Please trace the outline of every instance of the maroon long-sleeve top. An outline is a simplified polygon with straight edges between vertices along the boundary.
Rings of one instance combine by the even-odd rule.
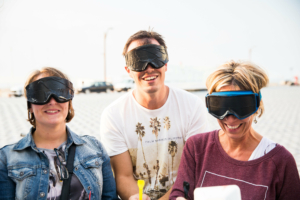
[[[265,155],[257,159],[249,161],[241,161],[231,158],[223,149],[219,141],[218,134],[218,129],[212,132],[200,134],[190,137],[185,145],[180,164],[176,181],[169,199],[174,200],[179,196],[184,197],[183,182],[186,181],[190,183],[190,189],[188,195],[188,199],[194,199],[193,193],[195,188],[211,186],[232,185],[238,185],[241,191],[242,200],[300,200],[300,180],[299,175],[295,161],[291,153],[282,146],[278,144],[275,148]]]

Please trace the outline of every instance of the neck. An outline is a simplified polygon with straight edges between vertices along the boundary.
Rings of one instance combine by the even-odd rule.
[[[242,160],[247,161],[250,157],[252,153],[258,145],[262,138],[263,137],[259,134],[251,127],[251,128],[243,137],[237,138],[232,138],[225,134],[223,130],[219,130],[219,140],[222,146],[225,151],[229,156],[238,160]]]
[[[143,91],[136,89],[133,91],[133,95],[137,102],[142,106],[148,109],[152,110],[157,109],[163,106],[167,100],[168,99],[169,91],[169,86],[168,88],[165,84],[161,90],[154,93],[147,93]]]
[[[64,122],[63,124],[56,126],[43,126],[38,124],[37,123],[35,132],[33,134],[33,138],[35,143],[38,148],[52,149],[57,148],[64,142],[67,140],[67,135],[66,126]]]

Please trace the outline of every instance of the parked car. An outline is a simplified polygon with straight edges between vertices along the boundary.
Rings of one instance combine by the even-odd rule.
[[[84,87],[79,90],[79,92],[87,93],[94,92],[103,92],[114,91],[114,87],[111,83],[105,82],[94,82],[93,84],[87,87]]]
[[[135,87],[135,83],[133,79],[124,79],[126,80],[122,80],[122,81],[117,83],[114,85],[114,89],[119,92],[124,91],[126,91]]]
[[[12,97],[10,96],[21,97],[23,94],[23,86],[15,86],[11,88],[10,87],[10,91],[9,96]]]

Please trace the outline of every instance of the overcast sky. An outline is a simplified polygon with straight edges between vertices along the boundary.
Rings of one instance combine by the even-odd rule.
[[[210,72],[224,62],[231,60],[251,60],[266,70],[270,77],[271,82],[277,82],[288,79],[292,80],[294,76],[300,76],[300,0],[208,0],[204,1],[198,0],[122,0],[118,1],[110,0],[63,1],[59,0],[0,0],[0,88],[12,86],[16,84],[24,84],[26,78],[33,70],[46,66],[57,67],[71,77],[75,85],[81,80],[103,80],[103,46],[104,34],[110,27],[107,37],[107,76],[109,80],[115,80],[127,75],[124,69],[125,61],[121,54],[125,43],[129,36],[140,30],[145,30],[150,27],[164,36],[166,41],[170,60],[167,75],[184,80],[184,77],[179,77],[174,73],[174,69],[180,72],[192,73],[194,78],[198,76],[203,78],[203,74]]]

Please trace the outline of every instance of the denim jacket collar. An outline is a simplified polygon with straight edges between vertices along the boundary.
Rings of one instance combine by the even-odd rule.
[[[14,146],[13,150],[17,150],[15,151],[26,149],[27,147],[31,147],[33,149],[37,151],[37,148],[35,144],[33,139],[32,134],[32,133],[36,130],[32,127],[26,136],[22,139]],[[83,140],[69,129],[67,125],[66,127],[67,133],[68,134],[67,143],[67,147],[69,147],[74,141],[74,144],[79,145],[83,145],[81,144],[87,143]]]

